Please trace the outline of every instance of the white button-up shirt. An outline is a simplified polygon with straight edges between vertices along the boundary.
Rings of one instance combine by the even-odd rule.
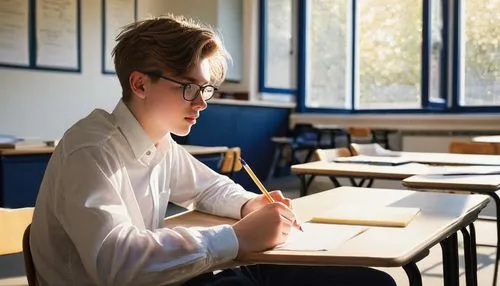
[[[248,192],[225,176],[219,175],[193,157],[167,135],[155,146],[125,104],[121,100],[112,114],[98,109],[78,122],[67,131],[50,159],[37,199],[31,230],[31,250],[40,285],[162,285],[181,281],[235,258],[238,250],[238,241],[230,224],[207,228],[162,228],[162,222],[169,200],[184,207],[193,204],[196,209],[217,215],[240,218],[242,205],[256,194]]]

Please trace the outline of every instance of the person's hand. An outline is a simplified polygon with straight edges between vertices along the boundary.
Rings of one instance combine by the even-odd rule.
[[[269,203],[268,199],[263,194],[259,196],[252,199],[251,199],[244,204],[241,209],[241,217],[245,217],[246,216],[252,212],[257,210],[263,207]],[[282,203],[291,209],[291,200],[287,198],[284,197],[281,191],[277,190],[269,193],[273,199],[277,202],[281,202]]]
[[[233,228],[238,240],[239,245],[238,256],[252,252],[260,251],[271,248],[286,241],[288,235],[291,230],[292,222],[295,221],[295,216],[289,207],[280,202],[276,202],[274,203],[267,203],[259,209],[250,213],[238,222],[233,225]]]

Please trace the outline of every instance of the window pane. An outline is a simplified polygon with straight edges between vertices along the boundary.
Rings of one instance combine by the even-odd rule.
[[[500,105],[500,1],[496,0],[468,0],[461,2],[464,9],[464,28],[463,39],[465,46],[462,53],[465,79],[463,96],[460,101],[462,105]]]
[[[430,88],[429,90],[430,94],[429,96],[431,100],[446,98],[446,95],[442,94],[441,90],[442,74],[441,66],[442,62],[441,59],[441,55],[443,47],[443,37],[442,39],[443,25],[442,1],[436,1],[432,0],[431,3],[431,45],[430,72]]]
[[[307,2],[310,6],[308,18],[308,33],[309,37],[307,41],[308,47],[308,63],[307,76],[309,80],[307,91],[306,106],[311,107],[329,107],[344,108],[349,107],[350,96],[345,97],[349,88],[350,71],[347,67],[348,52],[347,41],[348,30],[347,19],[347,0],[314,0]]]
[[[267,9],[268,13],[267,18],[267,35],[266,58],[266,74],[265,87],[292,89],[296,87],[295,80],[296,71],[292,41],[293,28],[292,25],[292,0],[267,0]]]
[[[422,1],[408,0],[365,0],[358,1],[359,49],[359,86],[357,108],[370,109],[388,108],[392,109],[407,108],[419,108],[421,104],[421,55],[422,33]]]

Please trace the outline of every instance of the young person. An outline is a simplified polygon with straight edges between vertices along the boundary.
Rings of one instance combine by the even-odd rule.
[[[277,203],[269,204],[263,196],[248,192],[225,176],[217,174],[190,155],[171,138],[170,134],[187,135],[225,76],[227,54],[216,34],[210,29],[187,19],[170,16],[134,23],[124,28],[113,51],[117,76],[122,87],[122,98],[112,113],[96,110],[75,124],[65,133],[50,160],[37,199],[31,231],[31,248],[39,285],[161,285],[175,283],[190,285],[302,285],[309,283],[316,285],[395,285],[387,274],[369,268],[293,267],[262,265],[228,269],[216,274],[207,271],[232,260],[239,255],[267,249],[285,241],[295,219],[289,201],[278,191],[271,192]],[[218,215],[241,219],[235,224],[204,228],[164,228],[161,223],[169,201],[185,206],[193,204],[196,209]]]

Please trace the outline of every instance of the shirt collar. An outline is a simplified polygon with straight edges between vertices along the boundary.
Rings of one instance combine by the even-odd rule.
[[[122,133],[129,144],[137,160],[143,160],[150,161],[145,158],[152,158],[156,152],[156,148],[154,143],[146,133],[140,124],[132,113],[121,99],[112,113]]]

